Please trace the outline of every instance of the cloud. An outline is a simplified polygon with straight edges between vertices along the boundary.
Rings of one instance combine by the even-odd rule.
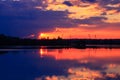
[[[69,1],[65,1],[62,3],[68,6],[73,6],[73,4]]]
[[[83,0],[81,1],[86,2],[94,3],[98,0]]]
[[[46,10],[61,11],[67,11],[68,13],[67,17],[71,19],[81,19],[85,20],[83,19],[88,19],[92,17],[103,17],[108,19],[104,20],[103,19],[103,24],[104,22],[109,23],[107,22],[112,23],[119,23],[119,18],[117,17],[113,17],[118,15],[116,14],[118,14],[119,17],[119,13],[116,12],[118,12],[120,4],[116,2],[119,2],[115,0],[110,0],[107,2],[108,1],[94,0],[78,0],[80,1],[76,0],[72,1],[73,0],[69,1],[64,1],[64,0],[60,2],[56,1],[54,1],[51,3],[47,5]],[[62,3],[63,1],[63,5]]]
[[[105,21],[103,22],[110,23],[120,23],[120,19],[119,16],[120,18],[120,13],[114,13],[116,14],[109,13],[112,15],[108,15],[104,16],[108,19],[102,21]]]
[[[47,32],[45,31],[50,31],[54,30],[55,27],[71,27],[75,26],[75,23],[74,23],[70,20],[67,18],[66,17],[67,13],[66,12],[58,11],[50,11],[52,10],[45,11],[39,10],[33,7],[34,8],[24,7],[26,8],[21,8],[21,10],[19,10],[15,7],[11,7],[7,6],[7,8],[5,3],[1,8],[3,9],[0,9],[1,13],[0,14],[0,32],[6,34],[8,34],[14,36],[18,36],[22,37],[32,34],[39,34],[39,33],[44,31]]]
[[[22,1],[0,1],[0,32],[3,33],[20,36],[31,34],[38,34],[41,32],[54,32],[56,28],[64,28],[69,30],[69,28],[79,28],[89,30],[95,30],[108,29],[119,30],[120,23],[120,19],[119,18],[120,13],[119,4],[120,6],[119,0],[33,0],[24,0],[26,1],[20,0]]]
[[[120,3],[116,3],[118,4],[108,4],[107,6],[112,8],[116,8],[120,7]]]
[[[71,13],[67,16],[70,18],[75,19],[87,19],[87,18],[100,16],[103,12],[104,9],[102,9],[96,4],[92,5],[90,5],[86,7],[78,7],[76,6],[72,7],[69,9],[67,10]]]
[[[68,6],[68,1],[66,6],[66,4],[60,4],[62,3],[57,4],[53,3],[54,4],[48,4],[48,7],[47,5],[46,10],[61,11],[68,11],[69,13],[68,14],[68,18],[75,19],[84,19],[89,18],[95,16],[99,16],[103,13],[104,9],[102,8],[97,4],[93,4],[80,2],[79,3],[83,3],[83,5],[81,4],[81,6],[75,5],[76,3],[72,2],[70,3],[74,5]]]

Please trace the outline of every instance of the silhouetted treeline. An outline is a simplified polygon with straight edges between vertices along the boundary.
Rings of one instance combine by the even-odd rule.
[[[60,39],[62,38],[54,39],[40,39],[42,40],[38,39],[23,39],[15,37],[6,36],[1,34],[0,37],[0,46],[12,46],[10,45],[15,46],[13,45],[17,46],[21,45],[22,46],[72,46],[75,47],[73,46],[78,47],[89,45],[120,45],[120,39]]]

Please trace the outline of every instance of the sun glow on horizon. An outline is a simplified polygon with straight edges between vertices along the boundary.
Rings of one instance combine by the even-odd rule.
[[[42,33],[44,32],[40,33],[40,36],[39,34],[38,39],[57,39],[59,37],[63,39],[78,39],[82,38],[87,39],[119,39],[120,38],[119,31],[120,30],[116,31],[108,29],[103,29],[105,30],[101,29],[103,30],[90,30],[83,28],[79,27],[75,27],[73,28],[57,28],[54,30],[50,32],[46,32]],[[81,26],[84,27],[88,27],[86,26]]]
[[[44,33],[40,33],[40,36],[39,34],[38,39],[44,39],[48,37],[49,35]]]
[[[51,39],[56,38],[56,35],[52,33],[40,33],[39,37],[37,38],[40,39]]]

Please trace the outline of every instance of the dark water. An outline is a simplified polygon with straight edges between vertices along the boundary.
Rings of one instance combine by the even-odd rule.
[[[120,80],[120,49],[101,49],[103,48],[97,49],[55,49],[47,49],[43,48],[45,49],[1,49],[0,52],[0,80]]]

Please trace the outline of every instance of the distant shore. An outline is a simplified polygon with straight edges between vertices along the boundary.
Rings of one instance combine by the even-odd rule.
[[[0,35],[0,49],[9,48],[24,48],[28,49],[32,48],[30,49],[35,48],[41,48],[41,46],[47,46],[47,48],[84,48],[82,49],[87,48],[103,48],[101,47],[106,48],[120,48],[120,39],[60,39],[62,38],[56,39],[24,39],[13,37],[6,36],[4,35]]]
[[[78,46],[77,47],[71,46],[29,46],[31,45],[27,46],[17,46],[13,45],[15,46],[0,46],[0,49],[64,49],[73,48],[80,49],[93,48],[93,49],[102,48],[113,49],[114,48],[115,49],[120,48],[120,45],[88,45],[84,47]]]

